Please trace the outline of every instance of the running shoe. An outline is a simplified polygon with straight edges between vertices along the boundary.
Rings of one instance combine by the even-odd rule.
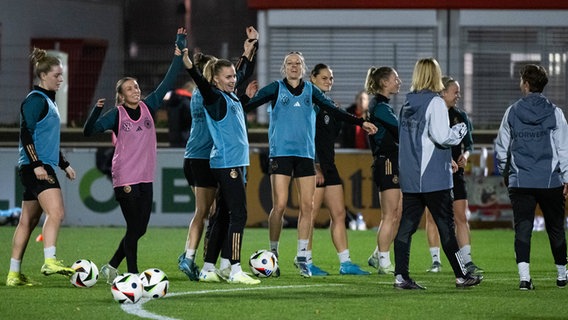
[[[202,270],[201,271],[199,275],[199,281],[202,282],[220,282],[220,278],[215,270],[206,271]]]
[[[258,284],[261,282],[259,279],[255,279],[251,277],[244,272],[240,271],[234,275],[229,277],[227,281],[228,283],[241,284],[247,284],[251,285]]]
[[[535,290],[535,287],[532,282],[532,279],[528,281],[520,281],[519,289],[522,291],[523,291]]]
[[[483,280],[483,276],[479,274],[472,274],[468,273],[462,278],[457,278],[455,284],[457,289],[458,288],[466,288],[478,285]]]
[[[368,259],[368,265],[376,269],[378,269],[380,265],[379,261],[379,257],[378,257],[373,253]]]
[[[408,279],[401,282],[400,282],[396,280],[395,279],[394,288],[401,290],[426,290],[426,287],[424,287],[416,283],[413,279]]]
[[[18,272],[9,272],[7,278],[6,282],[6,286],[12,287],[23,286],[31,286],[40,285],[40,283],[33,281],[27,277],[25,275]]]
[[[379,266],[378,270],[378,274],[394,274],[395,268],[396,267],[392,264],[388,265],[390,266],[385,267],[381,267]]]
[[[323,270],[312,263],[310,264],[308,264],[308,268],[309,268],[312,274],[312,276],[325,276],[329,275],[329,273]]]
[[[179,256],[178,261],[178,266],[179,270],[186,274],[188,278],[192,281],[198,281],[199,279],[199,268],[196,264],[193,259],[187,258],[185,256],[185,252]]]
[[[60,274],[66,276],[70,276],[74,274],[75,270],[69,267],[65,266],[61,260],[57,260],[54,258],[46,258],[42,267],[41,268],[41,273],[47,276],[55,274]]]
[[[369,272],[361,269],[361,267],[356,264],[355,264],[350,261],[347,261],[340,264],[339,273],[342,275],[368,275],[371,273]]]
[[[119,272],[118,272],[117,268],[112,267],[110,264],[106,264],[101,267],[101,269],[100,274],[102,278],[106,279],[107,284],[113,284],[114,279],[118,276]]]
[[[465,265],[465,266],[467,273],[474,274],[480,274],[484,273],[484,270],[475,265],[473,262],[470,262]]]
[[[442,265],[441,264],[439,261],[434,261],[436,262],[433,262],[431,267],[429,269],[425,270],[430,273],[437,273],[441,272]]]
[[[298,268],[300,272],[300,275],[306,278],[308,278],[312,276],[312,274],[309,267],[307,262],[306,257],[296,257],[295,260],[295,264]]]

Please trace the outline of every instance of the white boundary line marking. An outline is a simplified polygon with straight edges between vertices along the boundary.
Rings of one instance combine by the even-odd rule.
[[[307,288],[329,286],[342,286],[342,284],[322,284],[318,285],[300,285],[278,286],[257,287],[224,289],[206,290],[191,291],[185,292],[168,293],[163,299],[170,297],[184,295],[195,295],[212,293],[245,291],[266,290],[280,289],[299,288]],[[178,319],[160,315],[142,309],[144,304],[155,299],[147,298],[141,298],[136,304],[122,304],[121,308],[124,312],[142,318],[161,320],[178,320]]]

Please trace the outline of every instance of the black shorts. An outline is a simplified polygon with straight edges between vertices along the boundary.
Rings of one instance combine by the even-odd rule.
[[[317,185],[317,187],[321,187],[337,185],[341,185],[342,183],[338,170],[335,164],[320,164],[320,166],[322,173],[324,177],[324,183],[320,185]]]
[[[454,201],[457,200],[467,200],[467,191],[465,179],[463,172],[462,172],[457,171],[454,175],[453,173],[453,185],[454,185],[453,189]]]
[[[293,156],[287,157],[274,157],[269,159],[269,174],[280,174],[297,178],[309,176],[315,176],[315,164],[313,159]]]
[[[47,172],[49,177],[48,180],[38,180],[36,176],[32,167],[28,165],[24,165],[20,167],[19,173],[20,179],[24,188],[23,197],[23,201],[30,201],[37,200],[39,194],[43,191],[48,189],[55,188],[59,189],[61,188],[56,174],[54,169],[49,165],[44,165],[43,167]]]
[[[372,167],[373,175],[373,179],[379,191],[384,191],[390,189],[400,189],[399,179],[398,160],[398,153],[394,153],[388,156],[382,155],[375,157]]]
[[[214,177],[210,167],[209,159],[189,159],[185,158],[183,167],[184,171],[184,174],[190,186],[199,187],[210,188],[208,187],[217,188],[217,182]]]

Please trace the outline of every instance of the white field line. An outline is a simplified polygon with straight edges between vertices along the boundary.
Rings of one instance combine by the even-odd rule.
[[[279,286],[261,287],[239,288],[227,289],[205,290],[183,292],[169,293],[164,297],[159,299],[164,299],[169,297],[185,295],[199,295],[212,293],[231,292],[265,290],[276,290],[294,288],[307,288],[329,286],[342,286],[342,284],[323,284],[319,285],[301,285]],[[143,306],[146,302],[154,300],[150,298],[141,298],[136,304],[122,304],[121,307],[124,312],[142,318],[160,320],[178,320],[178,319],[156,314],[143,309]]]

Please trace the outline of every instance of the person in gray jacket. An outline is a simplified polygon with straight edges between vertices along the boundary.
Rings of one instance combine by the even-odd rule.
[[[399,132],[399,169],[401,190],[403,194],[401,219],[399,229],[394,242],[395,264],[395,280],[394,287],[398,289],[426,289],[409,278],[409,260],[412,236],[417,230],[425,208],[429,209],[438,228],[443,249],[454,272],[456,278],[455,287],[462,288],[478,285],[484,277],[480,275],[475,275],[467,272],[462,260],[455,234],[452,205],[453,201],[452,188],[453,188],[451,147],[459,144],[467,132],[466,123],[458,123],[451,127],[446,104],[439,94],[443,89],[442,74],[438,62],[433,58],[426,58],[418,61],[415,65],[410,89],[400,113]]]
[[[547,73],[543,67],[535,64],[527,64],[520,69],[520,87],[523,97],[509,107],[504,114],[495,143],[495,149],[499,171],[505,180],[513,210],[515,236],[514,245],[520,280],[519,290],[534,290],[529,268],[530,260],[531,239],[536,206],[538,204],[542,211],[553,257],[557,270],[557,286],[563,289],[567,284],[566,268],[567,260],[567,247],[564,227],[565,201],[568,194],[568,126],[562,111],[547,99],[542,92],[548,81]]]

